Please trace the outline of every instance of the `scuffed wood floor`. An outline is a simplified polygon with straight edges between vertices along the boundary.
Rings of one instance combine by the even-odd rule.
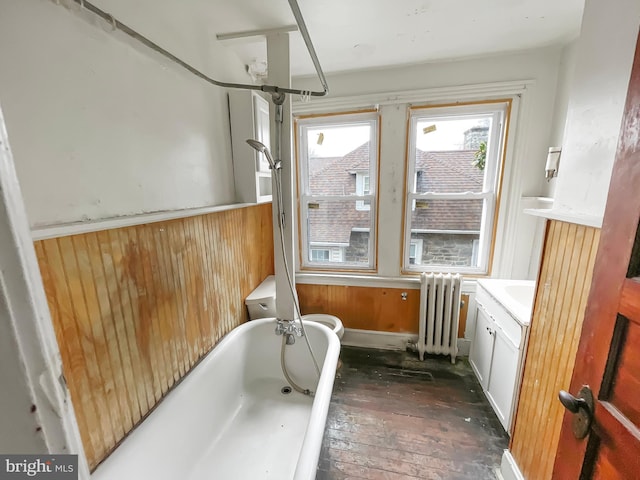
[[[342,347],[341,362],[335,383],[316,480],[377,479],[392,480],[409,479],[434,480],[438,479],[471,480],[493,479],[503,451],[508,446],[508,437],[488,403],[466,359],[460,359],[452,366],[449,357],[432,356],[421,362],[415,354],[348,347]]]

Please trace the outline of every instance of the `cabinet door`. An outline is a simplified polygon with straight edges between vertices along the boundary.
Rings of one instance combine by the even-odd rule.
[[[469,360],[483,388],[486,389],[488,385],[494,346],[494,336],[490,333],[495,330],[493,319],[489,317],[482,307],[478,307],[477,314],[475,334],[472,342]]]
[[[517,373],[519,352],[517,347],[508,339],[501,329],[497,328],[494,335],[495,339],[493,358],[491,365],[491,373],[487,390],[487,395],[494,408],[497,415],[504,427],[506,431],[510,433],[511,416],[511,412],[513,404]]]

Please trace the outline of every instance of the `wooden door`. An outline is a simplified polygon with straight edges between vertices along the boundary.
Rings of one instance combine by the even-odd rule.
[[[586,384],[595,396],[593,421],[586,438],[577,440],[571,428],[577,417],[568,411],[564,417],[558,450],[556,455],[553,477],[560,480],[585,479],[640,479],[640,183],[640,48],[637,47],[609,194],[579,348],[569,392],[575,395]],[[572,405],[576,411],[585,412],[585,407]]]

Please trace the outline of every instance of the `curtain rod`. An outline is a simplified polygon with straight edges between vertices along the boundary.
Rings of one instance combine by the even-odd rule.
[[[274,85],[258,85],[223,82],[210,77],[136,31],[120,21],[110,14],[86,0],[71,0],[83,8],[100,17],[111,25],[114,30],[119,30],[168,59],[182,67],[191,73],[209,83],[219,87],[250,90],[257,90],[274,94],[294,94],[308,97],[315,96],[319,97],[326,96],[328,92],[328,85],[309,35],[307,28],[296,0],[288,0],[297,24],[324,90],[316,91],[287,88]]]

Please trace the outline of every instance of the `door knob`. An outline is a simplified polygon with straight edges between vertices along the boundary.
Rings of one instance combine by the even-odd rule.
[[[594,399],[591,389],[585,385],[580,390],[577,396],[574,396],[567,391],[561,390],[558,395],[561,403],[567,410],[574,414],[572,421],[572,431],[577,439],[585,438],[588,434],[593,421],[594,411]]]
[[[573,414],[577,414],[580,408],[588,409],[587,401],[583,398],[576,397],[566,391],[562,390],[559,393],[559,399],[563,406]]]

